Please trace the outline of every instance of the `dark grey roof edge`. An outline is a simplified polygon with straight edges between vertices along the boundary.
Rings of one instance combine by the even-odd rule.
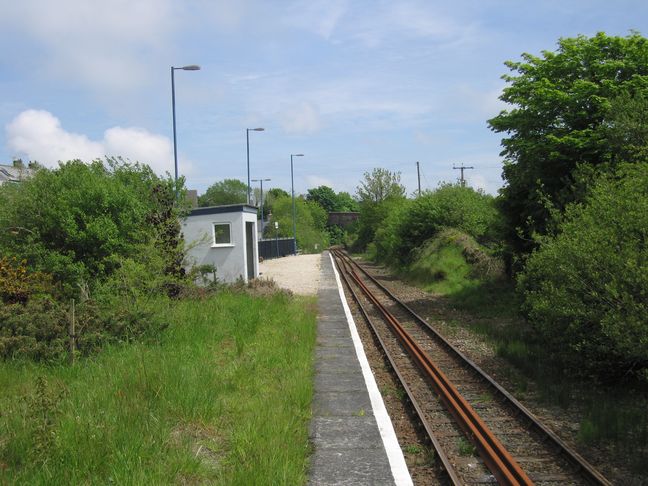
[[[217,214],[235,212],[257,213],[257,207],[251,205],[243,204],[236,204],[232,205],[229,205],[206,207],[195,208],[190,211],[189,216],[205,215],[212,214]]]

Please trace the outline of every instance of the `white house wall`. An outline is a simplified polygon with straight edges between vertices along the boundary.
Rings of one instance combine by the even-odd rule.
[[[184,220],[182,228],[187,249],[188,266],[211,264],[215,266],[217,278],[221,281],[231,283],[236,281],[240,278],[247,282],[246,234],[245,227],[246,222],[254,223],[253,230],[253,247],[254,278],[258,277],[258,267],[257,218],[256,211],[242,210],[238,207],[238,211],[191,215]],[[213,227],[215,223],[230,223],[231,244],[227,246],[214,246]],[[201,208],[201,210],[209,211],[209,208]]]

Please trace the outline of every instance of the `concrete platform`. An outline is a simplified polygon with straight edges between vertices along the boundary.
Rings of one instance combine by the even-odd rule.
[[[309,485],[406,485],[412,483],[390,422],[360,344],[350,313],[345,311],[332,263],[328,252],[323,252],[320,268],[320,285],[318,295],[318,332],[317,336],[315,390],[310,434],[313,447]]]

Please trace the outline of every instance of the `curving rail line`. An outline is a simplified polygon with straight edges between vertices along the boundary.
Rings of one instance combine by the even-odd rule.
[[[424,374],[445,406],[468,438],[476,447],[485,464],[500,484],[513,485],[526,485],[534,484],[519,464],[447,376],[425,351],[417,341],[371,290],[355,269],[359,269],[369,281],[428,330],[434,338],[440,341],[445,349],[461,361],[491,387],[500,398],[519,415],[523,416],[534,433],[541,435],[543,441],[548,442],[570,464],[587,483],[609,485],[608,481],[579,455],[565,444],[513,397],[490,377],[442,337],[423,319],[398,299],[359,265],[340,250],[334,249],[332,253],[347,285],[371,326],[419,416],[420,420],[440,458],[452,483],[461,484],[459,477],[445,452],[436,438],[431,424],[424,418],[421,405],[412,394],[369,316],[358,295],[353,288],[352,282],[385,320],[403,347]]]

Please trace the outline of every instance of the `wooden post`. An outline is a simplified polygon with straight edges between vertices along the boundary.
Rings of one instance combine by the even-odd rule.
[[[74,364],[75,360],[76,345],[75,326],[75,302],[72,298],[71,305],[71,310],[69,326],[69,347],[70,357],[69,355],[70,364]]]

